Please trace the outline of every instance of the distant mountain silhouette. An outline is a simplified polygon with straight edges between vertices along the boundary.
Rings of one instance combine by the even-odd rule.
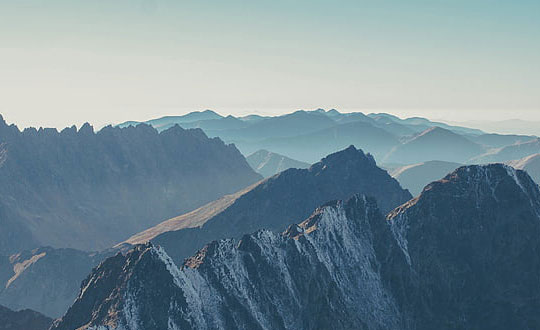
[[[161,131],[169,128],[177,124],[183,124],[200,121],[207,120],[214,120],[223,118],[222,116],[211,110],[200,111],[191,112],[185,115],[177,116],[167,116],[156,119],[146,121],[144,123],[148,124]],[[117,125],[119,127],[123,127],[136,126],[142,122],[128,121]]]
[[[463,165],[462,164],[450,162],[438,161],[428,161],[426,162],[403,166],[390,171],[391,176],[395,178],[401,185],[403,187],[407,189],[415,196],[421,193],[421,192],[426,185],[443,177],[447,174],[452,172],[459,167]]]
[[[428,129],[397,146],[384,157],[384,162],[393,163],[411,164],[433,160],[437,160],[451,162],[465,162],[471,158],[482,153],[484,150],[481,146],[458,134],[446,129],[438,127],[433,127]]]
[[[310,167],[310,163],[301,162],[276,153],[273,153],[266,150],[260,150],[246,157],[247,161],[254,170],[258,173],[262,175],[266,178],[274,175],[287,169],[292,168],[306,168]]]
[[[500,148],[506,146],[527,142],[531,141],[531,140],[535,139],[535,136],[519,135],[514,135],[492,134],[483,134],[478,136],[468,136],[472,141],[485,146],[489,148]]]
[[[380,128],[372,126],[368,123],[358,121],[335,126],[308,134],[285,138],[276,138],[260,141],[251,147],[251,144],[244,144],[243,150],[249,150],[258,146],[289,157],[310,163],[315,162],[328,154],[347,147],[349,145],[353,144],[364,150],[369,150],[376,158],[380,158],[400,142],[395,136]]]
[[[390,114],[383,113],[366,115],[360,112],[342,113],[334,109],[329,110],[318,109],[311,111],[300,110],[292,113],[276,116],[266,116],[250,115],[238,118],[231,116],[191,121],[187,122],[183,119],[172,120],[168,117],[145,121],[161,130],[176,122],[184,128],[202,128],[208,136],[219,137],[226,142],[235,144],[244,155],[249,155],[261,149],[281,154],[290,158],[309,163],[315,162],[323,156],[353,144],[371,153],[379,160],[383,160],[390,150],[400,144],[400,139],[409,140],[408,137],[413,136],[434,127],[438,127],[473,139],[483,134],[480,130],[470,128],[455,126],[418,117],[402,119]],[[196,115],[201,113],[196,112],[185,116]],[[435,160],[438,158],[429,158],[425,160]],[[505,139],[510,143],[512,139]]]
[[[261,179],[250,167],[237,149],[231,145],[226,145],[219,139],[209,139],[200,129],[186,130],[176,126],[160,133],[146,124],[125,128],[106,127],[96,133],[90,125],[85,124],[78,131],[74,126],[58,132],[54,129],[26,129],[22,132],[14,126],[8,126],[0,117],[0,254],[6,255],[42,246],[69,247],[85,250],[97,250],[106,248],[142,230],[180,213],[192,210],[223,195],[237,191]]]
[[[497,149],[491,150],[483,154],[473,158],[470,162],[477,163],[485,163],[504,162],[519,159],[533,154],[540,153],[540,138],[535,138],[532,140],[528,141],[505,146]]]
[[[525,170],[532,178],[536,183],[540,184],[540,153],[536,154],[530,155],[518,160],[509,161],[505,163],[517,169]]]

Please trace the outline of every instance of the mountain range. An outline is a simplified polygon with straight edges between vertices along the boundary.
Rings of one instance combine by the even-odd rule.
[[[165,249],[150,243],[139,245],[125,254],[120,253],[96,267],[83,283],[78,297],[66,314],[53,325],[52,329],[257,329],[464,329],[534,329],[539,327],[540,288],[537,284],[540,270],[540,240],[540,189],[526,173],[501,164],[481,166],[465,166],[428,185],[419,196],[383,216],[375,199],[356,194],[345,201],[328,202],[316,209],[306,220],[290,225],[282,234],[262,229],[234,240],[226,239],[212,242],[181,263],[170,257]]]
[[[163,247],[177,263],[194,253],[209,241],[225,238],[239,237],[244,234],[263,228],[275,231],[282,231],[291,223],[291,219],[300,219],[306,217],[319,205],[329,200],[344,199],[358,193],[363,193],[374,197],[378,202],[382,210],[386,212],[407,201],[412,197],[408,191],[401,188],[398,182],[392,178],[388,173],[377,166],[372,156],[351,146],[341,151],[330,155],[307,169],[289,169],[233,195],[226,196],[199,209],[187,214],[161,223],[128,239],[123,243],[133,245],[151,241]]]
[[[429,154],[439,149],[426,150],[425,156],[419,161],[430,160],[445,160],[463,162],[494,148],[488,144],[484,145],[483,141],[496,140],[497,134],[485,134],[480,130],[464,127],[454,126],[417,117],[402,119],[392,115],[383,113],[364,114],[360,112],[342,113],[334,109],[328,110],[318,109],[313,111],[302,110],[279,116],[261,116],[253,115],[241,117],[228,116],[224,117],[212,111],[194,112],[184,116],[170,116],[144,122],[160,129],[178,124],[185,128],[202,128],[208,136],[219,137],[226,142],[235,144],[246,156],[263,149],[307,163],[312,163],[326,155],[352,144],[371,153],[380,161],[386,158],[395,159],[407,154],[406,149],[415,147],[415,136],[420,140],[419,144],[432,145],[445,144],[461,152],[449,160],[453,154]],[[118,125],[122,127],[141,124],[137,122],[126,122]],[[517,139],[501,138],[507,144],[514,143]],[[402,154],[399,154],[402,143],[407,143]],[[419,162],[417,158],[408,163]],[[482,138],[483,134],[491,137]],[[432,132],[433,128],[441,129]],[[462,151],[463,146],[468,147]],[[407,163],[400,160],[403,165]]]
[[[227,195],[195,210],[163,222],[139,233],[114,248],[98,252],[88,252],[71,249],[39,248],[0,258],[0,304],[4,304],[13,309],[30,308],[52,317],[59,317],[64,313],[76,297],[80,283],[91,270],[106,258],[120,251],[127,251],[132,245],[153,240],[171,250],[170,254],[180,261],[189,256],[209,241],[215,239],[236,236],[262,228],[284,230],[293,216],[306,217],[313,208],[327,200],[346,198],[356,193],[361,192],[375,196],[386,211],[410,199],[411,195],[383,170],[377,167],[372,157],[353,147],[351,147],[327,157],[309,169],[300,170],[290,169],[276,176],[255,184],[235,193]],[[34,283],[41,283],[37,288]]]
[[[7,255],[44,246],[76,248],[89,251],[105,249],[137,232],[147,228],[175,215],[192,210],[225,194],[237,191],[263,178],[253,171],[244,158],[234,146],[225,144],[217,138],[208,138],[201,129],[184,130],[177,125],[161,132],[147,125],[124,128],[105,127],[96,133],[90,125],[86,124],[79,129],[72,127],[59,132],[55,129],[26,129],[22,132],[14,125],[8,126],[0,116],[0,255]]]

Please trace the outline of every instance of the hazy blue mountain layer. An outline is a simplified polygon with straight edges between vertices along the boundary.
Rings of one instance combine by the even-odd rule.
[[[78,130],[74,127],[67,128],[59,132],[54,129],[26,129],[20,132],[15,125],[8,126],[0,117],[0,254],[6,255],[42,246],[69,247],[85,250],[95,250],[107,248],[135,233],[176,215],[196,208],[223,195],[237,191],[261,179],[251,168],[237,149],[216,138],[209,139],[200,129],[185,130],[177,126],[161,132],[147,125],[124,128],[106,127],[96,133],[87,123]]]
[[[301,169],[310,167],[310,164],[298,161],[279,154],[270,152],[266,150],[260,150],[246,157],[248,164],[258,173],[262,175],[266,178],[272,176],[285,170],[291,168],[297,168]]]

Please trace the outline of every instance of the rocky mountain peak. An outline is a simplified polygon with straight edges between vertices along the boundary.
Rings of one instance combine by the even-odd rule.
[[[365,166],[376,166],[375,160],[371,154],[365,154],[362,150],[358,149],[353,145],[351,145],[343,150],[329,155],[324,158],[318,163],[313,165],[315,169],[339,168],[346,167],[353,165],[365,164]]]
[[[516,169],[510,166],[502,164],[489,164],[487,165],[473,165],[460,167],[440,180],[432,183],[425,187],[422,194],[436,194],[440,193],[447,194],[450,189],[454,192],[470,195],[474,193],[474,197],[491,196],[496,200],[500,200],[505,195],[509,195],[510,193],[525,194],[530,198],[536,199],[539,195],[539,191],[538,186],[525,171]]]

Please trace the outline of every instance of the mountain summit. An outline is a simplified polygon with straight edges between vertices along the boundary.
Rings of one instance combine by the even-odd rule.
[[[283,231],[295,219],[305,218],[318,206],[329,200],[346,199],[359,192],[374,197],[378,202],[382,210],[386,212],[410,199],[410,193],[400,187],[398,182],[390,177],[387,172],[377,167],[372,156],[351,146],[342,151],[329,155],[307,169],[289,169],[237,194],[225,197],[209,204],[189,214],[166,221],[127,240],[130,244],[144,243],[150,240],[164,247],[173,259],[178,262],[191,255],[210,241],[223,238],[235,237],[264,228],[276,231]]]

